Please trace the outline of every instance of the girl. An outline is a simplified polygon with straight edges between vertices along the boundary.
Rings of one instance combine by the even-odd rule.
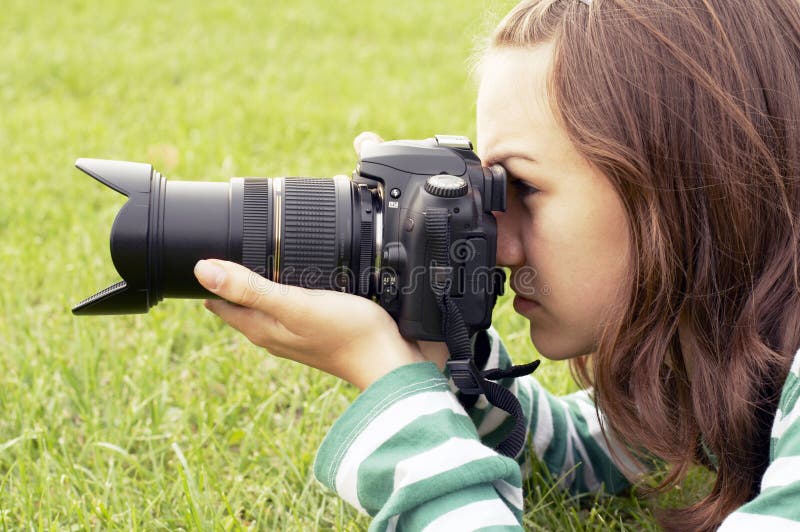
[[[800,357],[800,272],[798,268],[800,179],[800,4],[793,0],[525,0],[505,16],[481,60],[477,123],[480,155],[485,164],[503,164],[509,175],[508,209],[498,217],[498,263],[510,268],[515,310],[530,320],[530,335],[540,354],[551,359],[569,359],[586,385],[594,389],[560,399],[549,395],[531,377],[503,382],[519,397],[528,420],[531,451],[572,491],[621,490],[642,472],[631,451],[657,457],[672,466],[664,486],[675,485],[696,462],[716,470],[716,482],[709,496],[664,518],[665,528],[687,530],[800,528]],[[374,303],[355,296],[278,286],[230,262],[200,261],[195,272],[205,287],[229,301],[207,301],[209,309],[272,353],[296,360],[348,380],[364,391],[327,434],[314,464],[317,477],[356,507],[374,516],[372,529],[450,530],[520,526],[522,512],[521,473],[529,451],[513,459],[500,456],[490,448],[503,439],[511,421],[482,399],[466,413],[440,371],[448,355],[439,346],[403,340],[391,318]],[[486,367],[508,366],[511,361],[492,330],[492,351]],[[532,278],[517,273],[532,268],[538,273]]]

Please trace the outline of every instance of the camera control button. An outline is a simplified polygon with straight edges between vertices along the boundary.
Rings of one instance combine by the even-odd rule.
[[[393,274],[384,272],[381,281],[382,281],[381,292],[383,297],[386,302],[391,302],[396,299],[398,294],[397,277]]]
[[[466,180],[461,177],[444,174],[430,176],[427,180],[424,187],[425,191],[435,196],[447,198],[451,198],[463,196],[467,193],[468,187]]]

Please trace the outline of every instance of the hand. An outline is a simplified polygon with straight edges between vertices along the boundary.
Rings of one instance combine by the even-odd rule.
[[[200,284],[224,300],[206,300],[205,306],[247,337],[251,342],[266,349],[271,353],[321,370],[346,380],[363,390],[373,382],[399,366],[426,360],[417,344],[403,338],[391,316],[377,304],[363,297],[326,290],[315,290],[275,283],[238,264],[212,259],[197,262],[195,274]]]

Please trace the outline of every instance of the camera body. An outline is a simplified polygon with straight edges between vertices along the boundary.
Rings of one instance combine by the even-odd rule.
[[[122,280],[77,304],[72,311],[77,315],[145,313],[165,297],[186,298],[216,297],[199,285],[192,272],[199,259],[216,258],[238,262],[275,282],[350,293],[375,300],[397,321],[401,334],[409,339],[443,341],[442,315],[432,286],[449,286],[448,298],[458,306],[469,334],[488,328],[497,296],[502,294],[506,275],[496,265],[496,221],[492,211],[505,211],[506,174],[500,165],[484,169],[466,137],[440,136],[420,141],[395,141],[365,146],[353,177],[337,176],[333,179],[300,177],[232,178],[229,183],[213,182],[168,181],[149,164],[80,158],[75,166],[104,184],[129,198],[114,220],[110,238],[112,260]],[[439,223],[434,234],[430,222],[435,216]],[[446,241],[447,253],[442,253],[441,241]]]
[[[458,306],[471,333],[488,328],[497,297],[503,293],[506,272],[496,266],[497,223],[491,211],[505,211],[506,177],[501,167],[484,168],[467,138],[440,135],[423,141],[395,141],[365,146],[352,181],[380,190],[381,209],[383,214],[383,249],[375,253],[380,260],[377,265],[376,299],[396,320],[402,334],[406,337],[427,340],[442,340],[441,316],[432,287],[433,281],[432,256],[429,236],[426,231],[426,213],[432,208],[447,208],[450,233],[450,297]]]

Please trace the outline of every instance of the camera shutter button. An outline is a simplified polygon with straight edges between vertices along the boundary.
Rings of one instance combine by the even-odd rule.
[[[467,192],[468,188],[466,180],[462,177],[443,174],[430,176],[427,180],[424,187],[425,191],[435,196],[447,198],[451,198],[463,196]]]

